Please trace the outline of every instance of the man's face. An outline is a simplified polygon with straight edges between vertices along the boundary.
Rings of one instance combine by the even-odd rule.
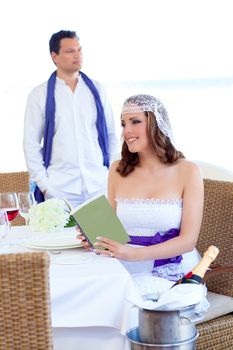
[[[54,52],[51,53],[51,56],[58,69],[66,73],[74,73],[82,69],[82,49],[79,40],[76,38],[63,38],[60,42],[60,49],[58,55]]]

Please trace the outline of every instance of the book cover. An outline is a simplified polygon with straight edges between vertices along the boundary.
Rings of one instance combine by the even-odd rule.
[[[70,215],[73,217],[80,229],[87,239],[91,246],[97,241],[96,236],[103,236],[116,241],[120,243],[127,243],[130,239],[122,224],[107,199],[105,195],[94,197],[88,200],[83,203],[77,208],[71,211]]]

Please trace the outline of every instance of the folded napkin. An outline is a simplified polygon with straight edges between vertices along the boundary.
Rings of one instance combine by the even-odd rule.
[[[195,305],[195,313],[201,314],[207,311],[209,304],[206,298],[207,293],[207,289],[203,284],[198,285],[192,284],[181,284],[174,287],[163,292],[157,300],[153,299],[153,295],[144,296],[136,295],[127,300],[132,304],[137,307],[149,310],[177,310],[191,305]]]

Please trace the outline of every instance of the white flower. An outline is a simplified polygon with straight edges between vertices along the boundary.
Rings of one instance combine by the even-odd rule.
[[[67,209],[66,205],[64,201],[56,198],[46,200],[45,202],[40,203],[36,206],[31,207],[29,213],[29,225],[32,231],[47,232],[54,232],[62,230],[66,224],[69,220],[69,213],[64,209]]]

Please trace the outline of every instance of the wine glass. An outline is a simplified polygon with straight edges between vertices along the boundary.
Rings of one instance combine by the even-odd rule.
[[[0,239],[4,239],[8,233],[9,231],[9,223],[7,213],[5,210],[0,210]]]
[[[2,209],[6,211],[8,217],[8,221],[10,222],[14,220],[17,216],[19,212],[19,207],[18,200],[17,196],[15,192],[7,192],[3,193],[0,193],[0,210],[2,210]]]
[[[25,220],[26,226],[28,226],[29,222],[29,211],[31,207],[36,205],[36,203],[34,195],[32,192],[19,192],[18,195],[19,209],[19,213]]]

